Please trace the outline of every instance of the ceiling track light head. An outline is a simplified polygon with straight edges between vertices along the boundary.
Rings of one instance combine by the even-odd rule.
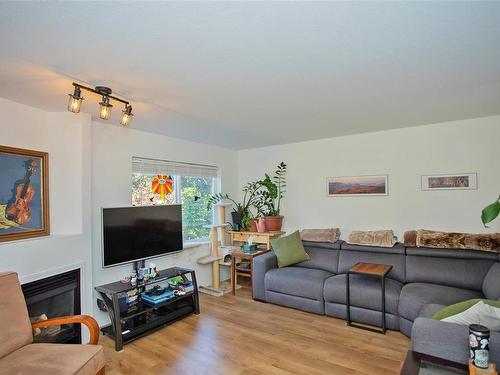
[[[132,121],[134,115],[132,113],[132,107],[130,104],[126,104],[125,108],[122,112],[122,116],[120,120],[120,124],[126,127],[129,126]]]
[[[110,104],[110,99],[107,95],[103,95],[102,100],[99,104],[102,106],[111,107],[113,107],[114,106]]]
[[[67,109],[69,112],[78,113],[80,112],[82,102],[84,98],[81,95],[81,90],[79,86],[75,86],[74,93],[72,94],[68,94],[70,98],[69,98],[68,102]]]

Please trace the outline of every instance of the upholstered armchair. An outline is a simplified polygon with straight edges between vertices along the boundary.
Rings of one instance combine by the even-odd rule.
[[[60,317],[31,324],[26,305],[17,274],[13,272],[0,273],[0,375],[14,374],[19,375],[29,375],[33,374],[40,375],[68,375],[72,374],[85,375],[103,375],[105,371],[105,362],[103,348],[97,344],[99,336],[99,328],[96,321],[92,317],[83,315],[76,316]],[[67,344],[55,344],[33,343],[33,329],[69,323],[81,323],[88,327],[90,334],[89,345]]]

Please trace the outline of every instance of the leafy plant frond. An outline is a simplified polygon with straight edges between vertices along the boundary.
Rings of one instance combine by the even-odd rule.
[[[481,217],[482,221],[485,226],[489,223],[496,219],[499,216],[500,212],[500,197],[499,197],[496,202],[493,203],[487,206],[482,210],[482,214]]]

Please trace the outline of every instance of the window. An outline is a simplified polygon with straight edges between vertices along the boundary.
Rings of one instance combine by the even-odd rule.
[[[182,204],[183,226],[183,235],[185,242],[208,239],[210,230],[204,227],[213,223],[213,213],[211,209],[207,209],[208,196],[216,191],[217,173],[217,167],[193,164],[138,158],[134,157],[132,161],[132,205],[136,206],[172,204]],[[171,176],[173,183],[173,191],[162,199],[160,195],[152,192],[152,184],[157,175]]]

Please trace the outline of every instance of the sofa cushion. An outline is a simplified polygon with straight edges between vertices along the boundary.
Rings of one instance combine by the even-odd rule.
[[[322,301],[323,301],[323,289],[324,281],[333,275],[332,273],[326,271],[311,269],[300,267],[285,267],[283,268],[273,269],[268,271],[265,276],[265,284],[266,290]]]
[[[487,252],[474,250],[458,249],[441,249],[437,248],[417,247],[406,247],[406,255],[416,256],[433,257],[444,258],[467,259],[475,259],[490,260],[494,262],[498,262],[499,258],[497,253]]]
[[[277,239],[271,240],[271,244],[275,254],[277,258],[278,267],[284,267],[305,261],[310,259],[309,255],[306,253],[298,231],[297,231],[289,235]]]
[[[490,269],[487,274],[483,282],[482,288],[483,292],[487,298],[492,299],[500,300],[500,263],[495,263]]]
[[[303,241],[304,247],[306,251],[310,258],[309,260],[295,264],[294,266],[318,269],[334,273],[336,274],[338,271],[338,261],[340,250],[339,251],[340,245],[334,242],[330,248],[326,248],[322,246],[320,246],[324,243],[319,243],[307,242]],[[338,247],[335,250],[335,244]],[[315,245],[319,245],[319,247]]]
[[[351,306],[350,311],[350,317],[353,322],[376,326],[380,326],[382,322],[382,315],[380,311],[373,310],[354,306]],[[341,304],[329,302],[325,302],[324,305],[325,315],[335,317],[344,320],[346,319],[346,314],[347,308],[345,304]],[[399,316],[386,312],[385,318],[386,324],[386,328],[392,330],[400,330],[399,321]]]
[[[381,294],[381,284],[380,279],[361,275],[350,275],[350,297],[351,305],[378,311],[382,311]],[[346,274],[329,277],[325,282],[324,289],[324,298],[326,302],[346,304]],[[390,279],[386,279],[386,292],[385,296],[386,306],[386,312],[398,315],[398,307],[399,297],[403,284],[395,280]]]
[[[23,374],[52,375],[67,375],[71,374],[86,375],[95,375],[99,370],[105,366],[105,360],[102,346],[96,345],[54,344],[29,344],[17,350],[0,360],[0,375]]]
[[[464,258],[454,257],[434,256],[433,250],[425,250],[425,256],[420,255],[416,256],[410,255],[411,250],[407,248],[408,254],[406,257],[406,283],[429,283],[454,287],[459,288],[481,291],[483,286],[483,281],[492,265],[496,262],[494,259],[475,258],[463,257]],[[435,249],[443,256],[442,252],[447,250]],[[454,252],[452,249],[447,251]],[[490,256],[495,255],[490,253]]]
[[[436,313],[446,307],[445,305],[437,304],[427,304],[422,307],[419,313],[418,317],[428,318],[432,318]]]
[[[482,293],[477,291],[457,288],[441,285],[426,283],[411,283],[406,285],[402,288],[399,303],[399,313],[402,317],[412,321],[419,316],[421,310],[425,305],[434,303],[435,304],[450,305],[459,302],[474,298],[483,298]]]
[[[307,298],[290,295],[271,291],[266,291],[266,302],[284,306],[285,306],[297,309],[304,311],[323,315],[324,313],[325,306],[323,301]]]
[[[2,303],[0,303],[0,330],[1,334],[0,347],[0,359],[25,345],[32,343],[32,330],[23,293],[21,289],[17,274],[13,272],[0,273],[0,295],[2,298]]]

